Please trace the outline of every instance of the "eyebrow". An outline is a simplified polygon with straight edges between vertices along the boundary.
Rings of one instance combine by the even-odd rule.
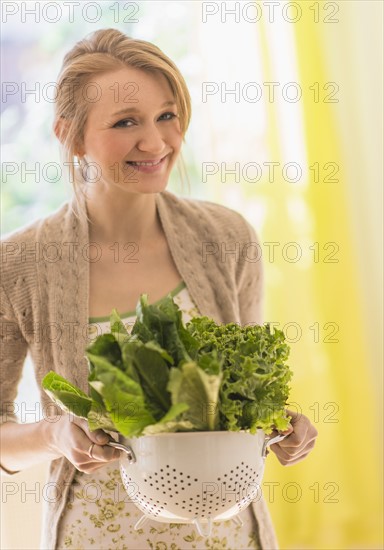
[[[138,113],[141,111],[140,110],[134,107],[129,107],[131,108],[125,108],[116,112],[111,115],[114,116],[115,116],[123,114],[132,113]],[[171,106],[176,105],[176,102],[174,101],[167,101],[161,105],[161,108],[163,108],[167,106]]]

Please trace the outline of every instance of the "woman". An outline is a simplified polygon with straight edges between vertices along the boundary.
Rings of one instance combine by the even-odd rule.
[[[89,342],[89,330],[107,331],[105,319],[115,306],[129,326],[134,320],[134,311],[139,295],[146,292],[153,303],[171,292],[182,310],[185,321],[195,314],[207,315],[219,322],[261,323],[262,271],[260,261],[255,262],[245,254],[221,254],[221,249],[230,250],[239,242],[242,251],[257,240],[254,231],[238,213],[208,202],[179,198],[165,190],[169,176],[177,158],[190,120],[190,97],[184,80],[175,65],[155,46],[147,42],[131,39],[115,29],[99,30],[79,43],[66,55],[59,80],[56,104],[55,133],[63,146],[74,183],[74,198],[50,216],[16,232],[4,244],[2,298],[3,357],[1,361],[3,422],[1,429],[2,468],[9,474],[51,458],[50,477],[52,492],[46,497],[42,548],[171,548],[276,548],[276,542],[264,501],[260,499],[242,513],[243,527],[238,529],[232,522],[216,523],[209,541],[197,538],[191,526],[150,522],[137,532],[133,527],[141,514],[129,500],[121,486],[118,469],[119,452],[106,445],[110,437],[101,430],[90,432],[85,421],[65,415],[54,415],[43,392],[44,420],[31,424],[18,424],[12,408],[26,353],[30,350],[39,386],[45,374],[52,369],[87,391],[87,366],[83,351]],[[306,417],[293,415],[288,438],[271,447],[282,464],[292,464],[304,458],[312,448],[317,434]],[[79,160],[80,170],[75,169],[74,158]],[[47,328],[55,327],[55,338]]]

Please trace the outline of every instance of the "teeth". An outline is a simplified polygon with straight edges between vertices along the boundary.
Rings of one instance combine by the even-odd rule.
[[[161,158],[158,162],[135,162],[131,161],[130,164],[141,166],[154,166],[160,163],[161,162]]]

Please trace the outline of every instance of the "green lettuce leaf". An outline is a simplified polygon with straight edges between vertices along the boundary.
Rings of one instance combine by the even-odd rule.
[[[86,418],[92,406],[92,399],[81,390],[53,371],[51,371],[42,379],[42,387],[55,403],[66,412],[74,414],[80,417]]]
[[[217,375],[211,375],[206,373],[194,362],[184,363],[179,369],[175,368],[171,368],[168,390],[171,394],[173,404],[184,403],[188,404],[188,410],[182,416],[182,420],[187,420],[193,425],[194,429],[202,431],[219,429],[219,415],[218,404],[219,392],[221,381],[221,374]]]
[[[191,359],[186,350],[181,335],[187,331],[182,323],[182,313],[169,294],[160,304],[148,304],[148,295],[142,294],[136,309],[137,317],[136,321],[132,329],[132,335],[138,335],[143,342],[155,341],[162,349],[166,350],[173,359],[174,363],[178,365],[182,361],[190,361]]]
[[[152,435],[160,433],[182,431],[191,431],[195,428],[192,423],[186,420],[179,420],[180,415],[188,409],[188,405],[181,403],[172,405],[168,412],[160,421],[155,424],[150,425],[144,428],[143,435]]]
[[[129,343],[124,344],[122,349],[123,359],[125,364],[130,361],[135,372],[146,399],[147,406],[154,417],[158,420],[168,411],[171,405],[170,395],[167,391],[167,385],[169,377],[169,370],[167,362],[163,358],[161,353],[151,342],[144,344],[140,342]]]
[[[113,309],[110,316],[110,330],[115,339],[118,343],[120,345],[129,340],[130,336],[116,309]]]
[[[140,434],[144,427],[157,421],[151,414],[146,405],[144,395],[140,385],[119,369],[108,363],[104,360],[100,362],[98,357],[94,363],[94,372],[95,380],[91,381],[90,385],[102,396],[105,407],[116,430],[126,436],[132,436]],[[88,354],[92,363],[95,358]]]
[[[118,342],[113,334],[107,333],[101,335],[97,337],[93,343],[87,348],[87,357],[90,353],[94,357],[98,356],[105,359],[111,363],[117,366],[122,367],[122,362],[121,349]]]

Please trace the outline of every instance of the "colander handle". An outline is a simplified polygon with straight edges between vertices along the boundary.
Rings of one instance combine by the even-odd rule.
[[[273,444],[281,441],[286,438],[288,434],[284,434],[286,435],[278,435],[272,438],[268,436],[265,437],[265,440],[263,446],[262,453],[262,457],[266,459],[267,454],[267,450],[269,446]]]
[[[110,441],[106,444],[117,449],[125,452],[127,455],[128,460],[130,464],[135,463],[136,459],[135,455],[133,451],[130,447],[114,441]]]

